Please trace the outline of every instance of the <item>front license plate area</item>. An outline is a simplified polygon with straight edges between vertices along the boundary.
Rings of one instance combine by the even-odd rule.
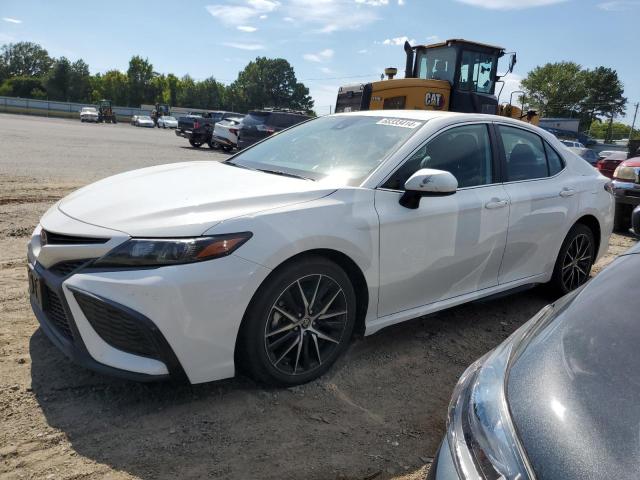
[[[46,300],[44,291],[44,287],[42,281],[39,277],[35,270],[29,267],[28,270],[28,280],[30,297],[34,300],[41,310],[43,310],[46,304]]]

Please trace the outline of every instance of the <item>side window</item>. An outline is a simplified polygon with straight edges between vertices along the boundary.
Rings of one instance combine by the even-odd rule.
[[[459,90],[469,90],[484,93],[492,93],[494,88],[493,82],[491,76],[496,59],[495,55],[486,54],[465,50],[463,52],[460,70],[459,85]]]
[[[564,162],[554,149],[546,142],[544,144],[548,163],[549,173],[550,176],[553,176],[560,172],[564,167]]]
[[[548,176],[548,171],[545,151],[542,139],[537,135],[522,129],[503,126],[499,127],[500,134],[504,147],[507,166],[507,181],[516,181],[543,178]]]
[[[417,171],[424,168],[438,169],[451,172],[457,178],[459,188],[489,184],[493,182],[492,161],[492,153],[487,124],[479,124],[456,127],[445,131],[420,148],[401,166],[382,187],[397,190],[404,190],[404,183]]]

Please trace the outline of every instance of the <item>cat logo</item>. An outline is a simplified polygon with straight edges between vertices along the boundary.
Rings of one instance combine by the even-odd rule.
[[[434,93],[428,92],[425,97],[425,105],[429,107],[433,107],[435,109],[442,109],[444,105],[444,96],[440,93]]]

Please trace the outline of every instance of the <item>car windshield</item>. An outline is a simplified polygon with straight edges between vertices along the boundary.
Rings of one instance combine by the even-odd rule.
[[[423,121],[377,116],[347,115],[339,115],[318,118],[277,134],[245,151],[238,154],[227,162],[235,165],[304,177],[314,180],[326,180],[335,181],[345,185],[357,185],[425,123]]]
[[[137,118],[140,120],[147,120],[151,121],[151,117],[149,116],[141,116]]]
[[[84,112],[96,112],[96,109],[93,107],[85,107],[81,110]]]
[[[170,121],[176,121],[176,119],[172,116],[165,116],[164,119]]]

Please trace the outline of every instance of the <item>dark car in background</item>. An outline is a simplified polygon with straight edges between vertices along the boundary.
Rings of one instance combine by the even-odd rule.
[[[237,147],[239,149],[245,148],[275,133],[312,118],[304,113],[300,112],[285,110],[251,110],[244,118],[239,129]]]
[[[629,228],[631,221],[631,211],[640,204],[640,157],[635,157],[621,162],[614,171],[612,184],[614,196],[616,201],[616,206],[614,222],[614,228],[617,230],[625,230]]]
[[[613,178],[614,172],[620,163],[627,159],[628,155],[626,151],[610,151],[607,156],[598,160],[596,164],[596,168],[605,176],[609,178]]]
[[[593,150],[588,148],[572,147],[566,147],[572,151],[585,160],[590,164],[595,167],[599,158],[598,154]]]
[[[206,143],[210,143],[212,133],[215,125],[218,121],[231,117],[243,117],[243,115],[238,113],[225,111],[207,111],[205,112],[191,112],[187,115],[179,118],[175,134],[182,137],[187,138],[192,146],[197,148]]]
[[[503,343],[469,367],[458,382],[450,405],[447,432],[427,478],[434,480],[465,479],[575,480],[608,478],[620,480],[638,479],[640,470],[640,437],[638,433],[640,414],[640,326],[639,321],[640,297],[635,290],[640,282],[640,243],[620,256],[586,285],[544,308]],[[634,225],[640,226],[640,208],[634,215]]]

